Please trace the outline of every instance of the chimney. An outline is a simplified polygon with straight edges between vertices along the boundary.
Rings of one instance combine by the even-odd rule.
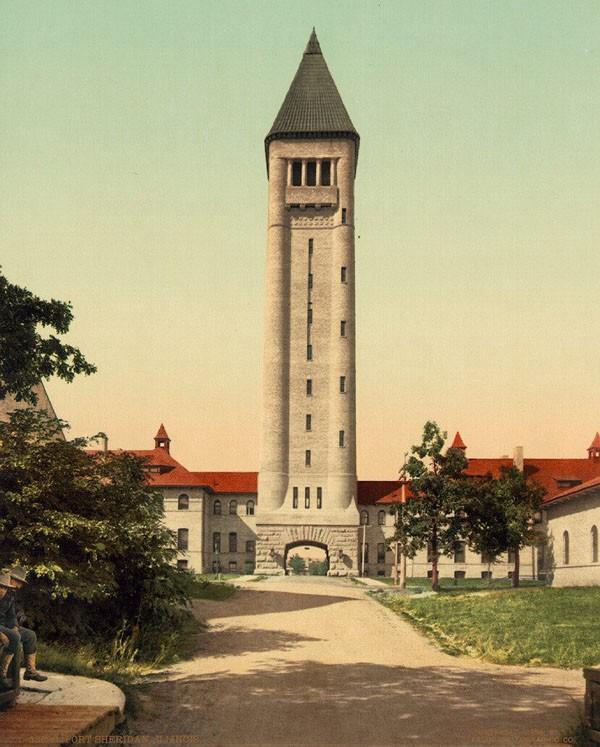
[[[103,448],[103,452],[106,454],[108,451],[108,436],[105,434],[103,434],[102,437]]]
[[[514,456],[513,461],[514,465],[519,471],[523,471],[524,467],[524,451],[522,446],[517,446],[514,450]]]

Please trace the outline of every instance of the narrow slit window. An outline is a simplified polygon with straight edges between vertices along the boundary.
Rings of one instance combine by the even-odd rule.
[[[346,321],[344,320],[343,319],[340,323],[340,336],[345,337],[346,335]]]
[[[323,160],[321,164],[321,186],[331,186],[331,164],[330,160]]]
[[[317,509],[322,509],[322,487],[317,487],[317,492],[316,505]]]
[[[305,427],[306,431],[311,431],[312,429],[312,415],[310,414],[306,414],[305,421]]]
[[[311,466],[311,450],[306,450],[305,453],[305,466]]]
[[[306,166],[306,182],[307,186],[316,186],[316,161],[307,161]]]
[[[346,208],[342,208],[342,213],[341,220],[342,224],[346,224],[347,222],[347,210]]]
[[[339,447],[344,447],[345,445],[345,432],[344,430],[340,430],[339,433]]]
[[[312,384],[312,379],[308,378],[306,381],[306,394],[307,396],[311,396],[313,391]]]
[[[307,360],[310,361],[313,359],[313,349],[311,344],[308,344],[307,347]]]
[[[308,240],[308,251],[309,255],[312,255],[313,253],[313,240],[312,238]]]
[[[298,497],[299,490],[298,492],[298,487],[293,487],[293,508],[296,509],[298,508],[298,501],[299,495]]]
[[[308,509],[310,508],[310,487],[305,487],[305,508]]]
[[[340,391],[341,393],[345,393],[346,391],[346,377],[344,376],[340,376]]]
[[[293,161],[292,166],[292,186],[301,186],[302,180],[302,165],[301,161]]]
[[[341,281],[342,283],[346,283],[347,281],[347,267],[343,266],[341,268]]]
[[[307,311],[307,321],[308,325],[311,325],[313,322],[313,311],[312,307],[309,306],[308,310]]]
[[[313,288],[313,275],[314,274],[310,273],[308,275],[308,288],[311,289]]]

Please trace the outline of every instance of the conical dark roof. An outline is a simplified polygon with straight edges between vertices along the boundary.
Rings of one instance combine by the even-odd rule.
[[[350,118],[325,61],[315,32],[314,27],[298,69],[278,114],[265,140],[265,144],[268,158],[268,145],[272,140],[298,138],[308,139],[339,138],[348,138],[354,140],[358,152],[359,136]]]

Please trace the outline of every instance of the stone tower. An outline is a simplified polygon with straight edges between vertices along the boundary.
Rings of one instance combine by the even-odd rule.
[[[314,29],[297,72],[265,142],[269,186],[261,456],[259,477],[257,527],[257,572],[283,574],[288,550],[295,545],[312,543],[327,549],[331,575],[354,574],[357,570],[359,516],[356,505],[355,306],[354,247],[354,184],[360,140],[325,62]]]

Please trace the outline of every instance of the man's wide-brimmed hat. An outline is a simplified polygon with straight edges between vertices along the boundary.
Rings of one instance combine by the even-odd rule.
[[[23,567],[19,566],[14,566],[16,567],[11,568],[9,572],[11,579],[15,579],[24,583],[27,583],[26,578],[27,573]]]
[[[11,578],[9,572],[2,571],[0,574],[0,587],[6,588],[13,589],[15,588],[11,582]]]

